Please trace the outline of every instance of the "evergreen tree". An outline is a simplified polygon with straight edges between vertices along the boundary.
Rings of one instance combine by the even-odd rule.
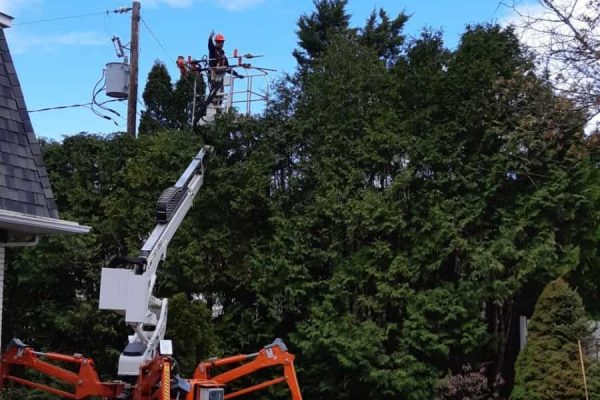
[[[154,64],[148,75],[147,82],[142,97],[147,108],[142,111],[139,129],[139,134],[149,134],[171,126],[169,125],[172,109],[171,103],[172,99],[173,89],[170,76],[166,67],[163,63],[157,60]]]
[[[192,126],[192,112],[194,92],[194,83],[196,86],[195,90],[196,94],[196,112],[194,117],[197,119],[199,114],[202,110],[202,106],[205,96],[205,83],[201,75],[197,75],[189,74],[188,76],[182,77],[178,80],[171,96],[170,104],[169,121],[168,126],[175,129],[185,129]]]
[[[580,253],[582,242],[587,235],[585,226],[593,217],[593,200],[588,189],[593,172],[582,136],[582,118],[569,103],[555,96],[547,84],[533,73],[531,60],[511,31],[493,25],[468,27],[457,50],[446,59],[441,54],[435,57],[435,40],[429,46],[408,50],[409,55],[431,60],[427,64],[399,65],[398,72],[414,78],[402,82],[401,91],[417,108],[407,116],[406,125],[414,139],[409,141],[407,166],[416,174],[404,192],[419,200],[412,203],[405,242],[413,267],[410,276],[416,288],[437,288],[444,282],[478,282],[472,293],[480,298],[489,336],[490,378],[504,372],[510,377],[510,359],[516,348],[507,345],[514,316],[523,311],[515,309],[515,301],[526,304],[542,280],[581,268],[579,256],[594,257],[592,249]],[[453,347],[449,359],[456,360],[455,369],[478,352],[463,353],[464,348]],[[417,297],[432,298],[421,289]],[[433,79],[423,79],[422,74],[429,74]],[[474,324],[471,329],[480,329],[482,325]],[[589,215],[585,218],[573,217],[581,214]],[[572,214],[565,209],[578,210]],[[539,132],[554,133],[545,136]]]
[[[378,12],[373,11],[367,20],[364,28],[360,29],[361,42],[368,47],[376,49],[378,56],[385,61],[389,66],[398,60],[400,54],[402,45],[404,44],[405,38],[401,33],[404,26],[408,19],[407,14],[401,13],[392,21],[384,9],[379,9]]]
[[[205,360],[214,355],[217,350],[217,344],[213,327],[211,323],[211,312],[202,301],[196,300],[189,300],[185,293],[180,293],[173,296],[169,299],[169,321],[165,337],[173,341],[174,352],[175,352],[179,369],[178,373],[185,377],[193,376],[194,371],[199,361]]]
[[[350,16],[346,10],[348,0],[312,0],[316,10],[309,15],[304,15],[299,18],[298,23],[298,43],[301,49],[294,50],[293,54],[301,68],[306,68],[325,51],[330,42],[331,38],[337,34],[348,31]]]
[[[516,379],[511,398],[513,400],[585,399],[577,341],[585,339],[589,333],[589,324],[586,318],[581,298],[576,292],[572,290],[564,280],[558,279],[549,283],[540,296],[528,326],[527,344],[519,355],[516,365]]]
[[[596,359],[590,362],[586,368],[586,374],[588,389],[589,398],[592,400],[600,400],[600,360]],[[597,348],[593,348],[593,352],[597,354]],[[594,343],[595,347],[598,343]],[[598,339],[594,339],[594,341]]]
[[[205,83],[201,75],[190,74],[179,79],[173,87],[170,76],[165,65],[157,60],[148,75],[148,79],[143,94],[146,110],[142,111],[139,130],[141,134],[153,133],[166,130],[183,130],[192,127],[192,112],[195,84],[196,102],[195,118],[198,119],[203,110],[203,103],[205,95]]]

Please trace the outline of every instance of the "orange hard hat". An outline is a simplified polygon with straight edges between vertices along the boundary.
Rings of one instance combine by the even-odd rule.
[[[223,35],[219,33],[215,37],[215,41],[220,42],[225,41],[225,39]]]

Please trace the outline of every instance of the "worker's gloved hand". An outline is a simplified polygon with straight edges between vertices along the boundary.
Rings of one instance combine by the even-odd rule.
[[[214,29],[210,32],[209,38],[211,38],[212,39],[214,35],[215,34]]]

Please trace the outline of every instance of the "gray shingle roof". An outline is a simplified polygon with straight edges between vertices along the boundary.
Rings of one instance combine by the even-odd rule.
[[[0,28],[0,209],[43,217],[58,218],[58,213],[44,161],[26,107],[23,95],[5,36],[4,30]]]

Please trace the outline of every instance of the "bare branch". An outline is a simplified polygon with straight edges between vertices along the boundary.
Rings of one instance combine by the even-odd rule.
[[[556,7],[553,0],[541,0],[541,2],[549,8],[553,12],[559,17],[560,21],[568,27],[574,35],[578,42],[586,49],[592,53],[596,53],[595,49],[591,48],[589,44],[581,34],[578,29],[576,29],[572,22],[572,10],[569,16],[565,16],[558,7]],[[577,2],[575,1],[574,7]]]
[[[499,3],[511,9],[516,18],[515,27],[523,42],[537,54],[536,60],[537,68],[549,77],[555,90],[562,95],[571,99],[580,107],[584,108],[589,118],[597,116],[600,110],[600,1],[574,0],[537,0],[537,5],[525,4],[517,0],[503,0]]]

